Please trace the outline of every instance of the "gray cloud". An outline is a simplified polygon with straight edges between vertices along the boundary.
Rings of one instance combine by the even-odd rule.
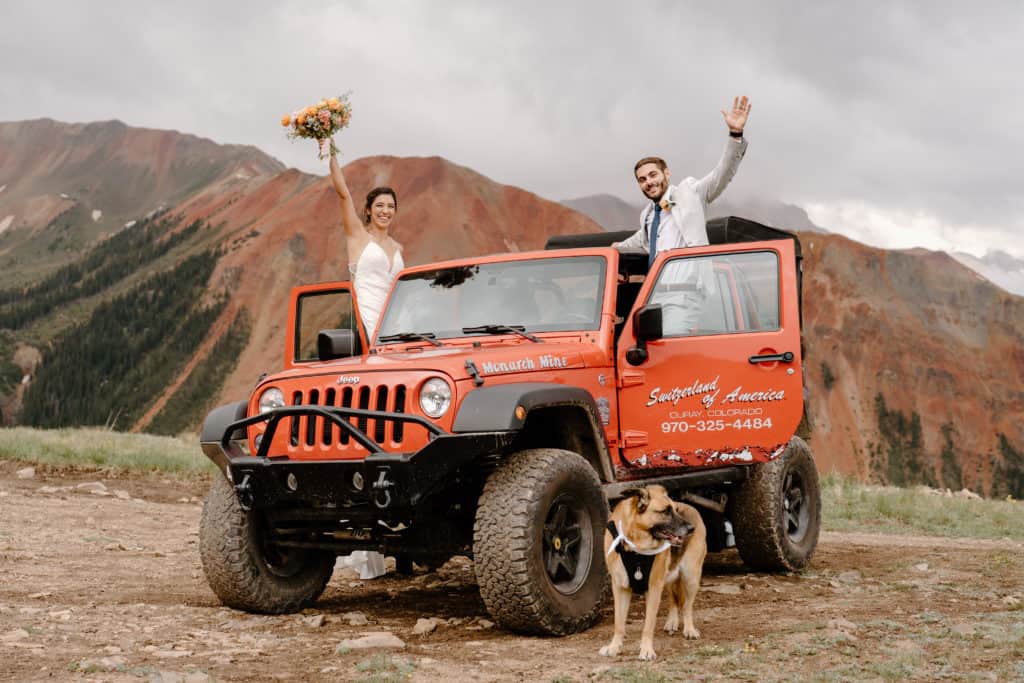
[[[1024,136],[1015,120],[1024,98],[1014,69],[1024,61],[1024,11],[1015,2],[991,2],[969,8],[961,3],[780,2],[709,5],[698,3],[528,2],[508,3],[398,1],[390,3],[56,3],[7,6],[0,32],[0,120],[46,117],[72,121],[119,118],[132,125],[178,129],[222,142],[252,144],[306,171],[321,172],[310,143],[287,141],[277,121],[282,114],[327,95],[351,89],[355,112],[352,127],[338,138],[347,159],[376,154],[441,155],[492,177],[556,199],[603,192],[639,199],[629,173],[636,158],[653,153],[665,155],[677,176],[704,173],[715,161],[725,138],[719,110],[736,94],[749,94],[755,106],[748,130],[751,148],[730,193],[765,196],[822,209],[838,229],[890,246],[904,246],[893,235],[906,217],[917,217],[901,236],[944,249],[969,234],[976,254],[990,245],[1024,256],[1016,237],[1024,226],[1024,200],[1016,185],[1024,170]]]

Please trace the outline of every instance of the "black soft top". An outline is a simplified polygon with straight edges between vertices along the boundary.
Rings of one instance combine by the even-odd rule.
[[[799,240],[795,233],[767,226],[741,217],[731,216],[712,219],[706,223],[710,245],[775,240],[793,240],[796,258],[803,259]],[[613,231],[574,235],[554,235],[547,242],[544,249],[561,249],[608,246],[615,242],[623,241],[632,235],[636,230],[629,231]]]
[[[711,219],[706,223],[710,245],[781,240],[791,240],[794,247],[797,272],[798,299],[802,324],[802,252],[799,240],[795,233],[767,226],[741,217],[731,216]],[[545,246],[547,250],[610,246],[615,242],[623,241],[636,232],[632,231],[614,231],[574,235],[558,235],[550,237]],[[630,250],[620,252],[619,270],[622,275],[645,275],[648,271],[648,254],[640,250]]]

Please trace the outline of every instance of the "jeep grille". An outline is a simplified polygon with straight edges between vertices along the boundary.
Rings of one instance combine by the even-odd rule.
[[[307,392],[295,391],[291,397],[291,405],[313,405],[363,409],[401,413],[406,412],[407,389],[403,384],[389,386],[384,384],[373,387],[365,385],[356,387],[349,386],[312,389]],[[329,446],[333,444],[348,445],[352,439],[338,427],[323,418],[302,416],[295,418],[287,418],[291,446]],[[404,425],[400,422],[356,417],[355,425],[380,445],[389,440],[395,443],[402,443],[404,435]]]

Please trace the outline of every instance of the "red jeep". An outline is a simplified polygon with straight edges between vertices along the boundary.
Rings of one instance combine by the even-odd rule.
[[[737,218],[709,221],[710,246],[660,253],[649,271],[645,253],[621,253],[609,246],[621,233],[552,238],[544,252],[504,254],[420,266],[403,270],[393,286],[378,328],[368,341],[348,282],[298,286],[292,292],[283,371],[262,378],[249,400],[216,408],[203,424],[202,449],[222,470],[206,499],[200,530],[201,559],[211,588],[226,605],[255,612],[282,613],[300,610],[316,600],[330,579],[336,556],[365,548],[396,557],[399,571],[410,572],[414,563],[435,567],[457,554],[472,556],[482,598],[496,622],[515,631],[567,635],[595,622],[607,585],[602,543],[609,505],[626,487],[655,483],[698,505],[706,521],[711,551],[735,544],[747,565],[758,570],[797,569],[808,563],[818,540],[820,505],[817,473],[810,450],[795,432],[803,414],[799,243],[795,235]],[[675,315],[687,301],[699,306],[697,318]]]

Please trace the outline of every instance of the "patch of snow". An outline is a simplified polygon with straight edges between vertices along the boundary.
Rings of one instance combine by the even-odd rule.
[[[0,221],[0,234],[3,234],[10,226],[13,222],[15,217],[14,215],[9,215]]]
[[[6,188],[6,184],[0,186],[0,192],[3,192]]]
[[[68,194],[65,193],[61,193],[60,196],[63,199],[68,199],[70,198]]]
[[[124,228],[130,228],[136,224],[136,220],[133,220],[126,223],[125,222]]]
[[[94,222],[98,222],[102,215],[103,211],[97,209],[92,211],[92,219]]]

